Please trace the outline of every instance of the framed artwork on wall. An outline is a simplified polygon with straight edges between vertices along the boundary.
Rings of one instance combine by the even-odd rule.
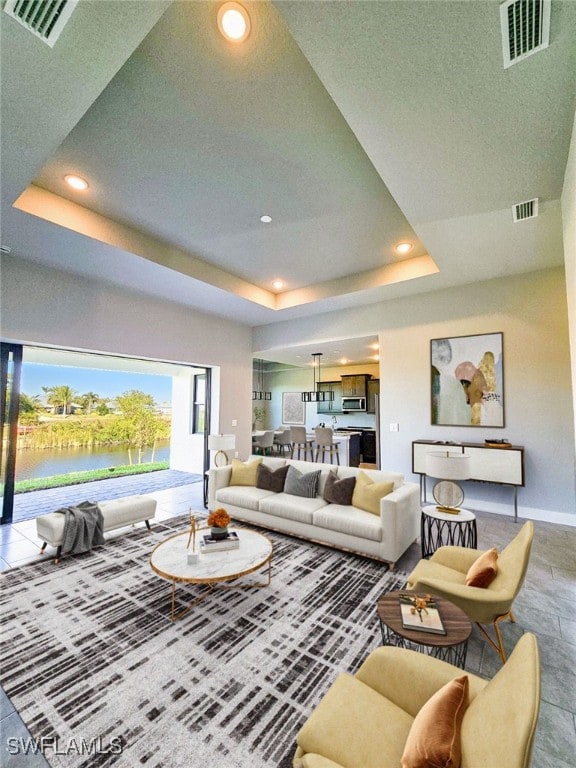
[[[302,396],[300,392],[282,392],[282,423],[288,425],[305,425],[306,405],[302,400]]]
[[[503,333],[492,333],[431,340],[431,425],[498,427],[504,427],[503,340]]]

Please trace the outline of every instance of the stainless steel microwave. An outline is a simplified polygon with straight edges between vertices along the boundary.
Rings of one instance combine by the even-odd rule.
[[[366,397],[342,397],[342,411],[366,411]]]

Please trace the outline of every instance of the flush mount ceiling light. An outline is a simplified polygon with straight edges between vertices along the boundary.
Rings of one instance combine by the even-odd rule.
[[[395,247],[395,251],[400,254],[404,254],[409,252],[412,248],[413,247],[411,243],[405,242],[404,242],[397,244]]]
[[[272,283],[272,287],[276,290],[281,290],[284,286],[284,282],[280,279],[275,279]]]
[[[272,218],[268,215],[263,215],[260,217],[260,221],[267,224],[272,222]]]
[[[218,8],[217,19],[218,27],[221,33],[227,40],[237,43],[243,42],[248,36],[250,32],[250,18],[245,8],[237,2],[226,2]]]
[[[87,189],[89,186],[88,182],[84,179],[76,175],[69,174],[64,177],[65,182],[74,189],[82,191]]]

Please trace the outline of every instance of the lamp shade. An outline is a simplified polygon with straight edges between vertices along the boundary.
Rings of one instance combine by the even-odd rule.
[[[441,479],[456,480],[465,480],[470,478],[471,470],[471,457],[469,454],[457,453],[451,453],[447,451],[441,452],[428,452],[425,457],[426,473],[429,476]]]
[[[208,440],[208,446],[209,450],[222,451],[233,450],[235,447],[235,434],[218,434],[216,435],[209,435]]]

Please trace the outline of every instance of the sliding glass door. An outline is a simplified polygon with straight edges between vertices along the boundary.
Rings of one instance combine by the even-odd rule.
[[[3,343],[0,346],[0,383],[1,387],[0,418],[1,449],[0,454],[0,478],[1,512],[0,524],[12,523],[14,492],[14,485],[16,454],[18,431],[18,417],[20,393],[20,384],[22,360],[22,345]]]

